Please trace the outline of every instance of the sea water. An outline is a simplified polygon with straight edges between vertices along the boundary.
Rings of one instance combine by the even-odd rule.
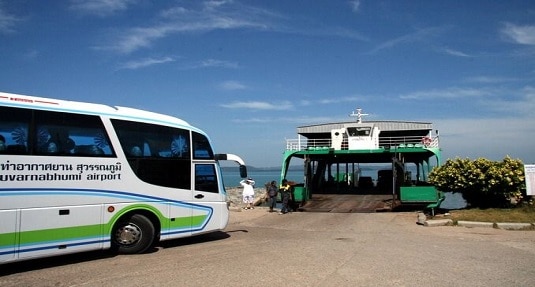
[[[261,188],[265,186],[265,184],[269,183],[274,180],[280,185],[281,177],[281,170],[253,170],[248,172],[248,177],[252,178],[255,182],[255,188]],[[223,171],[223,179],[225,187],[235,187],[240,186],[240,181],[242,180],[239,175],[239,172]],[[304,183],[304,174],[303,170],[289,170],[286,175],[286,180],[298,183]],[[377,176],[377,170],[362,170],[361,176],[369,176],[375,179]]]
[[[248,177],[252,178],[255,182],[255,188],[261,188],[265,186],[265,184],[269,183],[273,180],[280,184],[281,170],[261,170],[259,171],[248,171]],[[223,179],[225,187],[235,187],[240,186],[240,182],[243,178],[240,178],[239,172],[223,171]],[[286,178],[289,181],[293,181],[299,183],[304,182],[304,176],[303,171],[288,171]]]

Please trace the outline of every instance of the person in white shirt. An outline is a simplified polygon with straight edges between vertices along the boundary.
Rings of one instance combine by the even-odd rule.
[[[248,178],[248,179],[240,181],[241,186],[242,184],[243,189],[242,198],[243,196],[243,201],[246,205],[244,209],[253,209],[254,195],[254,187],[255,181],[250,178]]]

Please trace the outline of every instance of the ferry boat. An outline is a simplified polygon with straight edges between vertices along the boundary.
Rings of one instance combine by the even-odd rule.
[[[434,187],[427,182],[427,177],[432,168],[439,165],[441,161],[441,153],[438,130],[433,130],[432,123],[408,121],[364,121],[362,109],[358,108],[349,115],[357,119],[352,121],[303,126],[297,128],[298,139],[287,139],[281,170],[281,180],[285,179],[289,168],[298,165],[303,165],[303,182],[294,182],[293,202],[302,210],[321,209],[355,212],[364,211],[376,211],[390,208],[398,204],[434,204],[438,206],[443,197]],[[384,167],[377,171],[377,179],[362,175],[361,167],[367,165],[375,165]],[[323,206],[318,206],[318,202],[324,202]],[[356,205],[347,204],[353,200]],[[324,203],[329,201],[330,208]],[[337,200],[339,204],[332,202]]]

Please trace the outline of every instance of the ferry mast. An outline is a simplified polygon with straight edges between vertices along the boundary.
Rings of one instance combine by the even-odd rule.
[[[357,123],[362,123],[362,116],[367,116],[370,114],[364,114],[362,113],[362,109],[357,107],[356,110],[356,114],[355,111],[351,111],[353,112],[348,116],[355,117],[357,118]]]

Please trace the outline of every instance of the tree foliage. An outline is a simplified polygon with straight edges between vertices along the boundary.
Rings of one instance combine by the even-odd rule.
[[[481,158],[474,160],[457,158],[455,159],[449,159],[442,165],[434,169],[429,175],[429,181],[442,191],[447,192],[461,193],[469,205],[473,207],[489,208],[490,207],[504,207],[514,205],[520,202],[523,197],[522,192],[525,191],[525,180],[524,169],[522,161],[517,159],[512,159],[507,156],[501,161],[491,161],[487,159]]]

